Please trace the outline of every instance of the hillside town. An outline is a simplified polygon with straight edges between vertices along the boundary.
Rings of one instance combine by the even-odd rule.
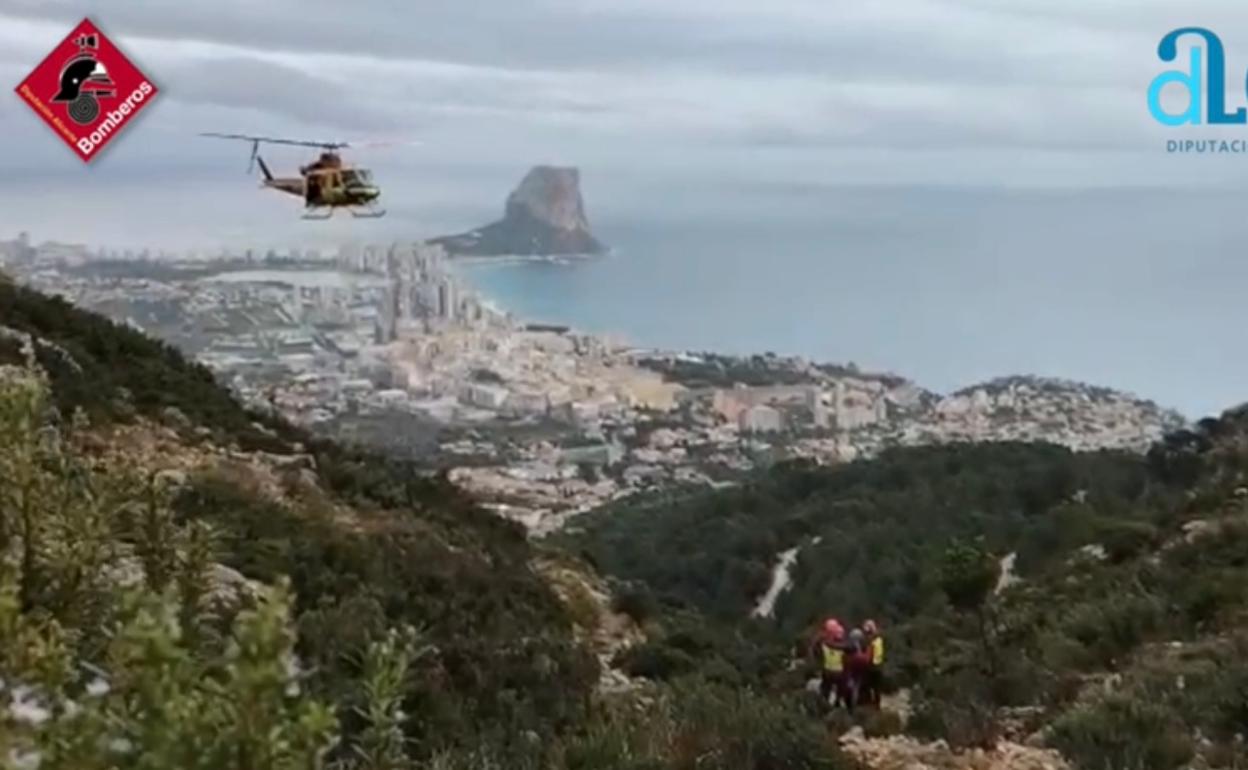
[[[1184,425],[1181,415],[1110,389],[1032,377],[1003,378],[946,395],[932,393],[901,377],[777,356],[734,357],[636,348],[625,341],[517,319],[480,296],[457,275],[443,247],[430,242],[340,247],[333,255],[306,250],[181,255],[99,252],[82,245],[32,242],[26,234],[0,244],[0,269],[24,283],[162,338],[202,362],[252,408],[275,411],[313,431],[397,449],[441,470],[491,508],[542,533],[557,529],[572,516],[648,489],[732,484],[751,469],[789,458],[829,465],[871,456],[890,447],[960,441],[1047,441],[1079,450],[1110,448],[1141,451],[1164,433]]]

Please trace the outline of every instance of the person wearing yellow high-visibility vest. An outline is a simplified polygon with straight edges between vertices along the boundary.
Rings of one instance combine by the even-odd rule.
[[[866,639],[867,649],[870,655],[870,664],[864,673],[863,694],[865,702],[879,708],[881,701],[883,678],[883,667],[885,660],[885,641],[874,620],[866,620],[862,626]]]
[[[830,618],[825,621],[821,635],[815,646],[815,650],[820,668],[820,695],[826,704],[835,693],[836,699],[834,705],[840,705],[844,696],[844,680],[846,668],[844,639],[845,633],[840,623],[834,618]]]

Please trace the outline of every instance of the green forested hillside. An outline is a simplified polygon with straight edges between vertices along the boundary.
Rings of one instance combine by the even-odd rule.
[[[772,699],[699,679],[645,691],[647,709],[638,710],[631,697],[597,694],[600,666],[586,640],[585,602],[562,598],[534,566],[542,558],[519,527],[479,510],[448,484],[405,462],[311,438],[278,419],[245,411],[202,369],[155,340],[0,279],[0,766],[76,770],[134,767],[228,770],[458,768],[820,768],[841,761],[828,735],[788,699]]]
[[[657,608],[678,618],[702,612],[702,638],[733,641],[691,656],[683,631],[654,639],[627,662],[639,672],[668,679],[741,658],[718,653],[739,643],[790,650],[830,613],[855,622],[869,616],[885,618],[893,686],[907,688],[914,711],[907,731],[964,746],[990,744],[1003,734],[1056,746],[1079,767],[1172,770],[1193,761],[1216,767],[1240,767],[1247,759],[1242,738],[1248,707],[1248,666],[1241,655],[1248,646],[1248,409],[1239,409],[1167,438],[1144,457],[1113,454],[1075,454],[1050,446],[998,445],[906,449],[840,468],[780,467],[735,490],[630,503],[587,518],[568,542]],[[801,547],[793,584],[771,621],[748,618],[778,551]],[[799,686],[800,680],[780,665],[760,672],[765,687]],[[1016,553],[1014,583],[997,593],[1002,557]]]
[[[633,500],[587,516],[555,543],[535,547],[518,527],[477,510],[450,485],[408,463],[307,436],[272,416],[247,413],[201,368],[141,334],[0,280],[0,766],[71,770],[126,767],[377,770],[407,768],[554,768],[558,770],[758,770],[849,767],[836,742],[848,720],[826,715],[802,688],[809,669],[793,664],[794,651],[824,615],[881,618],[890,642],[889,678],[909,694],[910,720],[865,717],[871,735],[900,730],[960,747],[986,745],[1003,736],[1055,746],[1078,767],[1147,770],[1248,766],[1243,739],[1248,697],[1248,409],[1232,411],[1164,441],[1144,457],[1016,444],[905,449],[841,467],[778,466],[734,489]],[[642,624],[648,640],[617,655],[616,663],[639,678],[626,692],[600,692],[592,597],[558,591],[535,564],[553,561],[579,571],[575,553],[615,580],[614,608]],[[749,618],[780,551],[799,548],[792,584],[770,620]],[[1011,553],[1017,582],[997,593],[1002,558]]]
[[[596,673],[594,664],[571,644],[569,620],[547,585],[529,568],[530,551],[521,529],[475,509],[443,482],[423,477],[410,465],[313,439],[274,418],[248,413],[205,370],[162,343],[64,303],[9,284],[0,284],[0,326],[32,335],[37,362],[50,374],[49,395],[63,416],[80,410],[97,423],[163,418],[176,408],[188,441],[210,445],[217,441],[292,456],[304,447],[313,453],[319,480],[334,501],[351,505],[371,526],[352,531],[316,515],[315,506],[284,505],[265,498],[224,473],[193,475],[169,502],[173,522],[208,524],[217,535],[219,561],[267,584],[285,576],[294,580],[296,624],[317,626],[318,634],[301,637],[300,649],[318,663],[317,676],[327,683],[335,680],[324,669],[341,668],[352,654],[393,626],[422,626],[439,653],[425,661],[438,703],[429,709],[440,716],[423,724],[439,738],[433,745],[464,737],[462,726],[485,714],[503,724],[543,731],[576,717]],[[18,339],[0,340],[0,361],[19,362],[22,356]]]
[[[138,414],[156,416],[166,407],[176,407],[196,425],[215,430],[220,438],[279,448],[283,445],[253,425],[258,417],[246,413],[214,380],[209,370],[187,361],[177,350],[128,327],[80,310],[59,298],[49,297],[0,278],[0,326],[32,335],[43,342],[34,347],[39,362],[52,378],[54,403],[65,413],[81,407],[97,419],[126,419]],[[0,362],[19,363],[17,339],[0,339]],[[269,428],[280,427],[275,421]]]
[[[891,450],[875,460],[830,469],[804,464],[782,465],[733,490],[697,494],[679,499],[629,501],[579,519],[571,545],[581,547],[607,573],[646,584],[662,597],[679,600],[725,620],[744,620],[768,584],[779,552],[801,546],[792,590],[783,596],[777,608],[780,629],[797,632],[833,608],[854,618],[873,614],[892,621],[914,614],[936,589],[926,573],[948,539],[978,537],[988,549],[1003,553],[1019,550],[1018,568],[1024,573],[1074,546],[1120,537],[1123,530],[1146,531],[1172,504],[1164,485],[1150,478],[1144,458],[1117,453],[1077,454],[1053,445],[990,444]]]

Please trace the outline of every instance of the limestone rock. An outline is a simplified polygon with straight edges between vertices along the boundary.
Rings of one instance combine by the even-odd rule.
[[[607,248],[591,234],[580,189],[579,169],[568,167],[538,166],[530,170],[519,185],[507,198],[503,219],[467,233],[433,239],[433,243],[440,245],[453,255],[488,256],[520,255],[535,256],[585,255],[603,253]]]
[[[613,609],[610,590],[603,580],[583,566],[560,560],[546,558],[538,560],[535,565],[537,572],[545,578],[573,616],[575,636],[592,649],[600,664],[600,678],[597,689],[601,693],[616,693],[635,689],[639,684],[611,665],[620,653],[645,641],[645,632],[630,617]]]
[[[869,770],[1069,770],[1069,765],[1057,752],[1006,741],[1000,742],[993,750],[975,749],[959,752],[954,751],[943,741],[924,743],[907,736],[894,736],[886,738],[866,738],[860,728],[856,727],[841,736],[840,743],[845,753]]]

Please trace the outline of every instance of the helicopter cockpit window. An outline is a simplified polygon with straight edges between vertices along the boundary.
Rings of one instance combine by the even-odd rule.
[[[353,169],[343,172],[343,182],[348,185],[357,184],[367,185],[371,183],[371,174],[368,170],[358,169]]]

